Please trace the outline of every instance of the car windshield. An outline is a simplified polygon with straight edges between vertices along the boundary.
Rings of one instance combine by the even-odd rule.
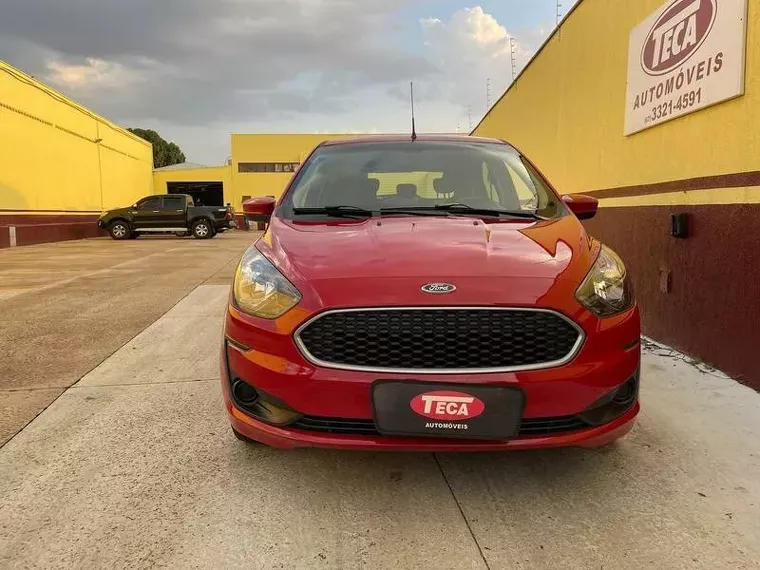
[[[356,215],[358,209],[370,212],[436,211],[443,215],[454,213],[465,214],[472,209],[485,213],[489,211],[509,213],[535,214],[541,217],[554,217],[565,212],[560,202],[539,176],[514,148],[506,144],[471,142],[411,142],[371,142],[320,147],[310,158],[299,173],[283,202],[280,215],[287,218],[305,214],[322,215]]]

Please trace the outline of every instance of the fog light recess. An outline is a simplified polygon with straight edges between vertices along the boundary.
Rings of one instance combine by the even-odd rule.
[[[233,396],[236,402],[242,406],[250,406],[257,402],[259,395],[255,389],[252,386],[238,378],[233,381],[231,389]]]
[[[624,405],[632,403],[636,396],[637,389],[636,380],[631,379],[619,388],[616,392],[612,401],[615,405]]]
[[[578,415],[582,420],[591,425],[601,425],[609,422],[619,417],[629,410],[634,404],[638,396],[638,390],[639,376],[637,371],[635,375],[614,390],[604,395],[588,408]]]

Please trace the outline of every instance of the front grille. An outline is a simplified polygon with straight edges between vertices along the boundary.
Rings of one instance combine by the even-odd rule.
[[[331,418],[304,416],[289,426],[290,427],[311,432],[326,433],[338,435],[353,435],[376,436],[381,435],[377,430],[373,420]],[[534,436],[558,434],[571,432],[590,427],[587,423],[575,416],[564,416],[549,418],[527,418],[522,420],[519,431],[517,436]]]
[[[574,356],[582,340],[581,330],[563,316],[549,310],[467,308],[461,309],[410,308],[406,309],[363,309],[328,312],[316,317],[297,332],[296,340],[305,356],[315,364],[350,369],[381,371],[470,371],[475,372],[516,370],[554,366],[567,362]]]
[[[350,419],[330,418],[304,416],[289,426],[306,431],[346,435],[364,435],[375,436],[379,435],[373,420]]]

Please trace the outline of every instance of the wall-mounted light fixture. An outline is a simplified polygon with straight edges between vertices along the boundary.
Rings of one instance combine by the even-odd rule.
[[[671,214],[671,228],[670,233],[672,237],[683,239],[689,237],[689,217],[687,213]]]

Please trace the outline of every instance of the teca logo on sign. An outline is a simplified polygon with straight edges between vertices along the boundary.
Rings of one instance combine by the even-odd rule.
[[[716,0],[675,0],[656,21],[645,42],[641,54],[641,66],[647,74],[656,76],[665,74],[675,69],[691,57],[707,38],[714,24],[716,15]]]
[[[413,411],[419,415],[432,419],[451,420],[464,420],[471,419],[480,415],[484,412],[485,406],[483,402],[474,396],[465,393],[448,391],[434,391],[417,395],[411,400],[410,405]]]

